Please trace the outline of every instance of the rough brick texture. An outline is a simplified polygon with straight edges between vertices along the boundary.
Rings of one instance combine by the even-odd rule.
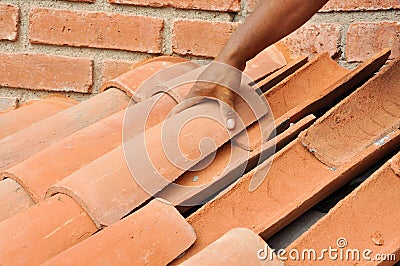
[[[4,4],[0,4],[0,40],[6,40],[15,41],[17,37],[18,26],[19,22],[19,8],[15,6]]]
[[[72,58],[41,54],[8,54],[0,53],[0,86],[19,88],[23,88],[35,90],[62,91],[67,91],[82,92],[86,93],[91,91],[92,83],[92,63],[91,59]]]
[[[211,57],[215,57],[225,44],[237,26],[237,23],[221,22],[212,22],[189,20],[179,20],[174,23],[173,36],[173,52],[183,55],[191,55]]]
[[[161,52],[161,48],[163,23],[163,19],[135,16],[97,12],[74,11],[50,9],[42,9],[40,8],[31,10],[30,16],[29,37],[31,43],[39,43],[46,44],[90,47],[134,51],[138,51],[152,53],[157,53]]]
[[[67,78],[66,86],[60,86],[58,77],[42,76],[42,80],[30,81],[31,71],[21,71],[18,81],[5,79],[6,73],[0,73],[0,95],[5,96],[11,95],[21,99],[21,102],[37,97],[37,93],[30,93],[25,90],[11,91],[14,87],[38,90],[64,91],[97,92],[104,82],[112,79],[129,69],[130,64],[144,58],[166,54],[206,62],[216,56],[239,24],[243,22],[261,0],[96,0],[19,1],[0,1],[0,53],[15,53],[18,58],[23,54],[47,54],[51,57],[63,55],[74,59],[81,58],[84,63],[89,57],[90,67],[85,63],[82,72],[77,71],[77,78],[73,81]],[[285,57],[293,59],[301,55],[312,57],[326,50],[342,65],[353,66],[384,47],[392,48],[392,59],[400,57],[399,25],[400,0],[330,0],[310,22],[280,42],[286,44]],[[62,65],[53,68],[65,70]],[[65,59],[55,62],[72,62]],[[1,66],[11,62],[0,62]],[[68,75],[64,70],[60,76]],[[33,73],[43,71],[36,69]],[[25,68],[34,69],[31,65]],[[82,68],[79,62],[78,67]],[[68,94],[73,97],[73,93]]]
[[[347,40],[346,53],[347,61],[363,61],[375,53],[383,48],[391,48],[392,50],[391,59],[396,58],[400,56],[400,22],[381,22],[379,23],[355,23],[351,25],[347,34]]]
[[[288,46],[291,53],[292,59],[303,55],[309,55],[314,56],[324,51],[328,51],[331,56],[336,55],[339,51],[340,29],[340,25],[327,23],[328,24],[314,24],[306,25],[294,32],[284,39],[284,43]]]
[[[349,0],[345,1],[341,0],[330,0],[322,9],[322,11],[342,11],[365,10],[377,10],[396,9],[400,8],[400,1],[396,0]]]
[[[227,0],[223,1],[219,0],[160,0],[156,1],[152,0],[109,0],[110,3],[117,4],[128,4],[144,6],[161,7],[168,7],[168,6],[185,9],[199,9],[203,10],[224,11],[231,11],[229,12],[236,11],[234,12],[240,11],[240,0]]]
[[[131,62],[125,61],[112,60],[109,60],[105,61],[103,66],[102,81],[103,83],[107,81],[111,80],[121,75],[126,72],[128,72],[135,63],[136,62],[130,61]]]

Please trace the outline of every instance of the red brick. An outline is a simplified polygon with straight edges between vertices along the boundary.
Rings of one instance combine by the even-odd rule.
[[[139,16],[133,16],[118,14],[96,12],[74,11],[38,8],[32,10],[30,14],[29,37],[31,43],[35,43],[59,45],[65,45],[81,47],[88,47],[114,49],[155,53],[160,53],[162,40],[163,19],[159,19]]]
[[[348,1],[340,0],[330,0],[320,11],[342,11],[365,10],[379,10],[396,9],[400,8],[400,1],[396,0],[352,0]]]
[[[36,90],[63,91],[90,92],[93,83],[92,75],[93,69],[91,59],[65,57],[41,54],[12,54],[0,53],[0,86],[31,89]]]
[[[113,79],[131,70],[131,67],[136,63],[133,61],[126,61],[112,60],[111,60],[104,61],[104,63],[102,77],[102,82],[104,83]]]
[[[2,4],[0,4],[0,40],[6,40],[15,41],[17,38],[17,34],[19,22],[19,8],[12,5]]]
[[[229,22],[213,22],[189,20],[179,20],[174,23],[173,36],[173,52],[183,55],[191,55],[212,57],[216,56],[226,43],[238,24]]]
[[[184,9],[196,9],[216,11],[226,11],[235,12],[240,11],[240,0],[226,0],[222,1],[218,0],[155,0],[107,0],[111,3],[116,4],[127,4],[143,6],[162,7],[174,7]]]
[[[355,23],[351,25],[348,31],[347,36],[346,57],[348,62],[360,61],[364,61],[372,54],[384,48],[392,48],[392,53],[390,59],[397,58],[400,56],[400,22],[387,22],[371,23],[363,22],[361,23]]]
[[[322,52],[327,51],[329,52],[330,56],[332,56],[339,52],[340,25],[336,24],[327,23],[323,24],[313,24],[305,25],[300,28],[288,36],[283,40],[284,42],[289,48],[292,57],[296,58],[304,55],[313,57]]]

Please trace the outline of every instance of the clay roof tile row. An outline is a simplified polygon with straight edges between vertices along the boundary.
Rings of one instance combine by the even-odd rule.
[[[393,62],[310,126],[316,118],[312,114],[331,107],[345,94],[350,92],[381,68],[391,51],[383,51],[353,70],[342,68],[325,53],[308,63],[304,57],[288,63],[276,47],[272,47],[250,62],[245,72],[258,84],[273,111],[262,119],[277,123],[277,136],[270,140],[272,128],[266,129],[251,123],[256,119],[243,104],[238,105],[238,112],[244,119],[251,141],[248,145],[241,134],[232,143],[227,142],[230,138],[223,127],[204,118],[193,120],[179,137],[185,152],[193,157],[198,156],[197,143],[205,137],[212,137],[217,146],[203,154],[202,159],[217,149],[213,163],[201,170],[187,171],[178,168],[166,159],[162,151],[154,148],[160,146],[161,122],[177,123],[200,113],[211,115],[218,112],[218,106],[211,102],[201,104],[167,119],[168,114],[185,95],[191,86],[160,93],[158,86],[180,75],[200,72],[199,66],[179,58],[161,57],[135,65],[129,72],[104,85],[100,94],[87,101],[77,104],[61,99],[43,100],[0,115],[0,122],[11,125],[21,118],[20,127],[12,127],[0,140],[0,169],[4,179],[0,184],[0,235],[0,261],[5,264],[84,264],[162,264],[184,262],[189,265],[214,264],[228,265],[237,263],[245,257],[247,262],[281,265],[279,261],[269,262],[258,260],[256,251],[262,248],[268,248],[263,240],[275,233],[373,163],[400,147],[399,61]],[[151,162],[162,168],[169,181],[190,186],[207,184],[188,194],[181,194],[166,182],[154,183],[154,173],[147,171],[141,150],[149,148]],[[160,196],[168,198],[172,205],[153,199],[132,177],[129,167],[134,162],[147,177],[145,181]],[[182,204],[193,199],[204,199],[218,193],[217,197],[185,219],[177,210],[184,211]],[[382,223],[376,226],[383,233],[391,251],[398,252],[400,246],[394,235],[387,234]],[[271,167],[256,191],[249,191],[257,170]],[[309,231],[310,236],[317,238],[332,226],[321,220],[321,225]],[[399,159],[395,158],[385,167],[399,174]],[[144,128],[140,128],[142,115],[150,110],[150,116]],[[156,90],[144,92],[138,89],[143,84]],[[33,108],[38,108],[37,115],[23,116],[23,112],[32,113]],[[377,208],[390,199],[382,195]],[[227,166],[227,160],[233,154],[235,164]],[[124,149],[136,150],[125,157]],[[392,183],[394,194],[399,188],[396,182]],[[241,177],[239,169],[251,171]],[[254,169],[260,157],[265,162]],[[367,241],[349,237],[354,243]],[[365,199],[355,191],[355,199]],[[301,245],[306,237],[301,237],[296,244]],[[120,136],[126,129],[130,136]],[[360,212],[366,217],[361,203]],[[158,103],[152,110],[152,102]],[[134,96],[129,105],[129,96]],[[130,116],[140,120],[129,120]]]

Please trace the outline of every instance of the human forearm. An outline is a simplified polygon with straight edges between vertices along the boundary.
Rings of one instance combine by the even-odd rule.
[[[252,58],[264,49],[286,36],[301,26],[315,14],[328,0],[314,0],[310,1],[298,0],[260,0],[260,2],[253,12],[244,23],[240,25],[232,35],[228,42],[218,55],[215,61],[226,63],[243,70],[246,62]]]

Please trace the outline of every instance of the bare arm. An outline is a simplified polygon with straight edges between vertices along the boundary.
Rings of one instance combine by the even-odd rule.
[[[231,65],[241,70],[244,70],[246,62],[252,58],[267,47],[273,44],[289,34],[298,28],[310,19],[328,0],[314,0],[310,1],[304,0],[261,0],[252,14],[248,17],[244,23],[240,25],[232,35],[225,47],[221,51],[215,60]]]
[[[251,59],[267,47],[273,44],[297,29],[313,16],[328,0],[260,0],[252,14],[235,31],[225,46],[220,52],[213,63],[208,66],[198,79],[210,81],[209,83],[197,82],[193,87],[186,98],[184,103],[179,107],[177,111],[187,108],[196,104],[203,99],[210,97],[217,99],[227,104],[220,104],[221,114],[227,128],[232,130],[235,126],[235,115],[233,111],[234,107],[235,93],[230,88],[240,86],[241,75],[239,75],[230,69],[226,65],[231,66],[243,71],[247,61]]]

